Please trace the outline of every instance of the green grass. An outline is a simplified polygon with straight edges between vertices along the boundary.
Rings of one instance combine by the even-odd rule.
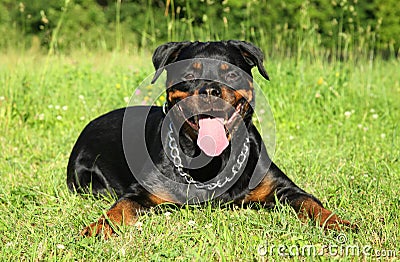
[[[150,53],[133,57],[121,53],[93,54],[72,54],[68,56],[47,58],[28,53],[0,55],[0,150],[0,260],[106,260],[223,260],[266,260],[268,256],[259,256],[259,246],[283,245],[288,247],[314,245],[319,252],[326,245],[338,245],[336,232],[325,232],[313,225],[301,223],[290,208],[280,207],[273,211],[244,209],[230,210],[209,207],[172,210],[167,205],[157,212],[141,217],[137,226],[125,228],[121,235],[107,241],[95,238],[81,238],[78,233],[84,226],[94,221],[111,205],[110,201],[78,196],[70,193],[66,186],[66,166],[71,149],[82,128],[93,118],[110,110],[127,105],[124,97],[130,97],[135,87],[152,72]],[[275,118],[277,130],[277,144],[274,160],[299,186],[320,198],[324,205],[344,218],[357,223],[360,228],[358,232],[344,232],[347,238],[346,244],[359,247],[371,246],[375,250],[397,250],[396,257],[400,258],[400,195],[400,138],[399,134],[400,106],[400,91],[399,62],[395,60],[351,63],[328,63],[322,60],[301,63],[301,59],[270,60],[264,63],[271,78],[270,83],[257,78],[267,95]],[[298,260],[325,260],[333,258],[358,259],[363,257],[326,255],[311,257],[293,257]],[[276,249],[271,256],[280,259]],[[363,256],[367,261],[376,257]]]

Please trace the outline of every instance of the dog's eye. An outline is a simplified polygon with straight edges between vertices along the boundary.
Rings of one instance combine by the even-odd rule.
[[[232,81],[236,81],[239,77],[240,76],[236,73],[234,72],[230,72],[226,74],[225,77],[226,81],[230,82]]]
[[[195,78],[194,74],[190,73],[184,76],[185,81],[186,80],[193,80]]]

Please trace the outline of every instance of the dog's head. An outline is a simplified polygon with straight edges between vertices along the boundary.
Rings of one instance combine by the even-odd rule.
[[[235,129],[239,122],[243,121],[246,125],[251,121],[255,97],[251,69],[256,66],[263,77],[269,79],[263,64],[263,54],[260,49],[247,42],[230,40],[232,41],[208,42],[173,42],[162,45],[157,48],[153,56],[153,63],[157,71],[153,79],[153,84],[165,68],[167,72],[166,106],[168,110],[176,106],[175,115],[186,120],[183,125],[184,130],[193,140],[197,139],[197,144],[209,156],[219,155],[227,146]],[[210,138],[212,143],[208,143]]]

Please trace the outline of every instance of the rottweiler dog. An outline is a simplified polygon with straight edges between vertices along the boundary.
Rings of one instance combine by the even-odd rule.
[[[341,219],[323,206],[317,198],[301,189],[293,182],[271,161],[261,137],[252,121],[253,117],[255,94],[251,69],[256,66],[259,72],[265,79],[270,80],[263,64],[263,53],[259,48],[250,43],[242,41],[231,40],[212,42],[172,42],[159,46],[153,54],[153,63],[156,70],[152,83],[166,70],[166,102],[163,107],[153,106],[133,106],[114,110],[90,122],[81,133],[70,155],[67,171],[67,185],[71,191],[98,195],[110,193],[116,195],[118,199],[106,213],[97,221],[84,228],[80,233],[85,236],[101,235],[108,237],[115,232],[115,228],[121,225],[133,225],[142,212],[163,203],[172,203],[178,205],[204,203],[209,201],[240,206],[247,206],[255,202],[269,208],[278,202],[292,206],[302,220],[310,218],[318,222],[321,227],[340,230],[342,226],[353,227],[349,221]]]

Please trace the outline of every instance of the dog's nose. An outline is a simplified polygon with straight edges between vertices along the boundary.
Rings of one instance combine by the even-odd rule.
[[[214,84],[208,85],[210,84],[207,84],[200,88],[199,93],[201,95],[205,95],[212,96],[221,97],[221,89],[218,85]]]

